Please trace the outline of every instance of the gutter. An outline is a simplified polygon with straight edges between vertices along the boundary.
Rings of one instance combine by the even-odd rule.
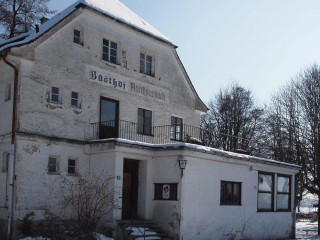
[[[6,54],[2,56],[3,61],[8,65],[14,70],[14,84],[13,105],[12,125],[11,140],[11,145],[10,158],[9,160],[10,164],[8,173],[9,173],[9,190],[8,211],[8,224],[7,239],[11,239],[12,232],[13,210],[14,187],[15,173],[14,169],[15,167],[15,134],[16,126],[17,106],[18,84],[18,71],[17,67],[7,60],[6,55],[8,54]]]

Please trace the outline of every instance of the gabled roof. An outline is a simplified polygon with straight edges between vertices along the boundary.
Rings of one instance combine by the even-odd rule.
[[[11,47],[23,45],[33,41],[45,33],[73,12],[80,6],[85,6],[89,8],[93,9],[118,21],[122,23],[126,24],[134,28],[160,40],[168,43],[173,45],[171,41],[167,37],[161,33],[151,25],[140,17],[118,0],[80,0],[75,3],[50,19],[39,27],[39,31],[38,33],[34,30],[29,31],[29,32],[10,39],[4,41],[0,41],[0,51],[4,50]]]

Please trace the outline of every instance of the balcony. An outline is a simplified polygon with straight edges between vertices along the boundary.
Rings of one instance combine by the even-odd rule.
[[[184,142],[198,144],[203,145],[201,141],[202,137],[202,132],[200,128],[184,124],[175,125],[155,126],[151,127],[149,126],[127,121],[119,120],[117,121],[110,121],[94,123],[91,123],[92,137],[89,139],[93,140],[115,138],[119,138],[153,144],[163,144]]]

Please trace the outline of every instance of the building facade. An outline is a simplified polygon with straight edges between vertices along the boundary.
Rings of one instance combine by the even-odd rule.
[[[200,137],[200,116],[208,110],[197,94],[177,54],[175,45],[167,38],[117,0],[95,1],[81,0],[41,25],[39,29],[0,43],[1,60],[0,65],[0,94],[1,98],[0,119],[0,152],[2,156],[0,178],[0,218],[13,223],[33,211],[36,220],[44,217],[39,207],[45,203],[55,212],[59,200],[56,196],[57,187],[54,183],[61,176],[72,178],[77,175],[106,173],[114,178],[112,183],[115,190],[115,198],[119,206],[106,221],[115,225],[119,220],[132,218],[151,219],[178,239],[278,239],[293,236],[295,227],[294,204],[295,175],[299,170],[298,166],[244,155],[225,152],[195,144]]]

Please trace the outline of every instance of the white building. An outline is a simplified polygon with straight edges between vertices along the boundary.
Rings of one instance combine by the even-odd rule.
[[[72,178],[74,173],[80,174],[106,172],[115,178],[113,182],[121,209],[114,209],[110,222],[116,224],[119,220],[131,218],[151,219],[165,230],[183,240],[244,239],[280,239],[294,236],[295,223],[294,202],[295,176],[300,166],[239,154],[231,153],[194,144],[186,143],[186,139],[200,138],[200,116],[208,110],[197,94],[177,54],[175,45],[167,38],[117,0],[81,0],[41,25],[38,29],[0,43],[0,153],[2,158],[0,177],[0,218],[14,222],[31,212],[35,212],[37,220],[42,217],[38,207],[44,202],[54,209],[58,201],[49,187],[61,175]],[[180,165],[187,162],[182,177]],[[128,190],[122,191],[124,185]]]

